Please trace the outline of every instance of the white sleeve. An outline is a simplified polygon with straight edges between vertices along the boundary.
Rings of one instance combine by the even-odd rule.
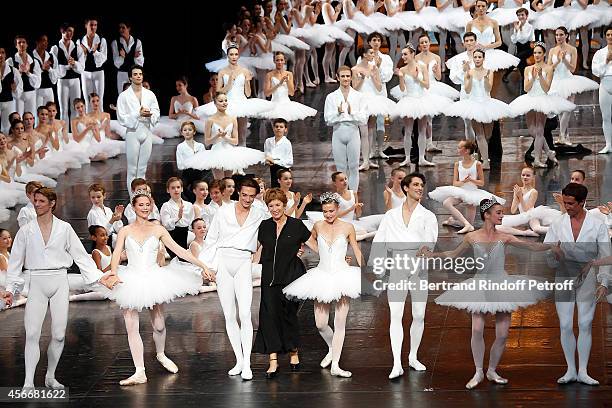
[[[283,153],[281,158],[279,161],[279,165],[280,165],[287,168],[291,168],[293,165],[293,161],[292,144],[290,143],[286,143],[283,147]]]
[[[598,257],[599,259],[608,257],[612,256],[612,249],[609,235],[607,226],[602,223],[599,228],[597,236],[598,250]],[[599,271],[597,276],[597,280],[600,284],[609,288],[612,283],[612,265],[604,265],[599,267]]]
[[[162,206],[160,213],[160,221],[166,230],[171,231],[175,229],[176,223],[179,221],[175,219],[170,210],[168,203],[164,203]]]
[[[119,95],[117,102],[117,119],[121,125],[129,129],[135,129],[137,128],[140,115],[140,110],[133,110],[130,104],[126,92],[126,90]]]
[[[124,62],[124,59],[119,53],[117,42],[117,40],[113,40],[111,44],[111,50],[113,58],[113,63],[118,70]]]
[[[389,56],[385,54],[381,58],[381,64],[379,68],[381,81],[383,84],[383,86],[392,79],[393,75],[393,62]]]
[[[34,89],[38,89],[40,87],[42,78],[41,79],[41,74],[42,70],[40,65],[38,61],[36,59],[32,58],[34,66],[33,72],[32,73],[28,72],[27,75],[29,79],[30,84]]]
[[[140,40],[136,40],[136,46],[135,44],[136,50],[134,51],[140,51],[140,56],[134,58],[135,65],[136,64],[142,66],[144,66],[144,57],[142,43]]]
[[[106,61],[108,56],[107,42],[104,38],[100,38],[99,48],[93,53],[96,66],[96,67],[100,68]]]
[[[25,260],[27,243],[26,234],[26,228],[20,228],[18,231],[13,241],[12,249],[8,264],[6,284],[6,290],[14,294],[19,294],[23,288],[25,281],[23,274],[23,268]]]
[[[160,110],[156,96],[155,96],[152,91],[151,94],[153,98],[153,102],[149,108],[152,114],[150,118],[150,120],[151,126],[155,126],[158,122],[160,118]]]
[[[16,99],[20,98],[20,97],[23,92],[23,83],[21,75],[17,69],[13,68],[14,81],[16,85],[16,89],[12,93],[13,97]]]
[[[80,74],[84,73],[85,67],[85,55],[81,47],[80,46],[80,42],[76,45],[77,53],[77,61],[75,62],[75,66],[74,71]]]
[[[456,60],[453,63],[449,64],[447,63],[448,68],[450,69],[449,78],[452,82],[459,85],[463,85],[464,83],[464,77],[463,64]]]
[[[57,45],[54,45],[51,49],[50,54],[53,55],[54,61],[54,66],[56,70],[56,74],[58,79],[64,77],[66,73],[66,66],[62,65],[59,64],[59,60],[58,56],[59,52],[62,52]]]
[[[17,218],[17,221],[20,228],[24,226],[28,221],[28,217],[26,212],[26,208],[28,207],[23,207],[20,211]],[[1,87],[0,90],[1,92]]]
[[[188,167],[185,165],[185,161],[189,158],[185,151],[186,150],[182,148],[182,143],[178,145],[177,144],[176,153],[176,158],[177,168],[180,170],[184,170]]]
[[[333,97],[331,94],[326,97],[324,108],[324,117],[325,121],[328,126],[332,126],[343,121],[341,119],[341,114],[338,113],[338,107],[334,100],[334,95]]]
[[[606,63],[607,53],[605,49],[601,49],[596,52],[592,60],[592,71],[593,75],[601,78],[605,73],[609,64],[610,63]]]

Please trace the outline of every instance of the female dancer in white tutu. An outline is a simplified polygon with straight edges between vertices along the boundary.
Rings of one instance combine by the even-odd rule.
[[[462,6],[457,6],[457,0],[435,0],[436,7],[439,12],[439,17],[436,25],[439,31],[439,47],[438,54],[442,62],[446,62],[446,46],[449,32],[450,32],[455,44],[455,49],[457,53],[463,52],[463,48],[461,36],[463,32],[463,28],[458,28],[454,23],[454,18],[463,12],[464,15]],[[442,72],[446,72],[446,67],[443,63],[441,67]]]
[[[429,74],[424,66],[416,62],[415,51],[410,44],[402,50],[402,60],[404,65],[395,72],[399,79],[399,93],[395,88],[391,90],[392,96],[400,100],[396,106],[394,116],[403,118],[404,126],[404,148],[406,159],[399,166],[412,166],[410,159],[410,153],[412,146],[412,135],[414,120],[418,119],[418,138],[419,156],[418,165],[423,166],[434,166],[435,164],[425,159],[427,128],[429,118],[440,114],[452,103],[450,99],[428,91],[429,87]]]
[[[467,97],[453,104],[447,109],[445,114],[449,116],[457,116],[471,121],[471,125],[474,130],[477,143],[481,158],[483,170],[488,170],[490,167],[488,156],[488,140],[492,135],[493,122],[513,115],[508,104],[491,97],[490,93],[493,86],[494,74],[491,70],[484,68],[484,64],[485,58],[489,56],[483,49],[475,49],[472,56],[475,67],[467,70],[464,74],[464,89]]]
[[[477,264],[475,277],[462,282],[466,285],[475,280],[476,290],[459,289],[447,291],[434,300],[438,304],[468,311],[472,317],[472,325],[471,346],[476,372],[472,379],[466,384],[466,389],[473,389],[484,380],[483,364],[485,351],[484,332],[486,313],[495,315],[496,338],[491,347],[488,368],[486,374],[487,379],[497,384],[507,384],[508,380],[500,376],[496,370],[505,349],[511,321],[511,314],[520,308],[532,305],[546,297],[547,292],[535,289],[515,290],[481,290],[479,282],[487,281],[501,284],[505,282],[511,283],[536,281],[527,276],[509,275],[505,272],[505,246],[510,245],[518,248],[536,251],[552,250],[553,246],[532,242],[524,242],[513,236],[496,231],[496,226],[501,224],[503,217],[503,208],[494,198],[483,200],[480,204],[480,213],[484,224],[482,228],[466,235],[463,241],[455,250],[438,253],[425,252],[424,256],[434,258],[455,258],[461,256],[468,248],[473,247],[475,261],[480,259],[481,263]]]
[[[78,160],[82,164],[89,164],[90,162],[89,155],[86,149],[78,143],[73,140],[71,135],[68,133],[68,129],[65,121],[56,118],[58,113],[56,103],[50,100],[46,105],[48,112],[48,123],[51,127],[54,134],[53,137],[59,140],[59,147],[58,151],[72,156]]]
[[[493,197],[501,204],[505,203],[505,200],[479,188],[484,185],[484,178],[482,164],[473,158],[473,154],[476,149],[476,145],[473,141],[467,140],[463,140],[458,143],[457,153],[463,159],[455,163],[453,175],[453,185],[438,187],[428,194],[430,198],[441,203],[452,215],[442,224],[453,226],[458,222],[464,227],[457,232],[461,234],[474,231],[473,224],[476,212],[476,208],[483,199],[487,199]],[[463,204],[467,205],[466,217],[455,206]]]
[[[313,198],[311,193],[305,195],[302,201],[300,192],[294,192],[290,191],[293,183],[293,174],[291,170],[287,169],[282,169],[277,172],[277,178],[280,188],[285,194],[287,198],[286,209],[286,215],[299,219],[302,215],[307,205],[311,203]]]
[[[376,51],[367,44],[363,49],[359,63],[352,68],[352,87],[356,90],[362,93],[362,109],[368,117],[368,121],[366,125],[361,125],[360,128],[363,163],[358,170],[367,170],[371,167],[378,168],[378,164],[370,162],[370,141],[374,141],[377,133],[377,116],[380,115],[386,116],[392,114],[395,110],[395,104],[382,92],[385,85],[382,81],[379,67],[375,61],[376,55]]]
[[[289,97],[294,95],[294,78],[292,72],[285,70],[286,56],[281,52],[275,52],[274,56],[275,70],[268,72],[265,81],[265,97],[271,96],[271,100],[274,104],[274,108],[265,114],[272,118],[283,118],[288,122],[297,120],[301,120],[316,115],[317,111],[310,107],[294,101],[291,101]]]
[[[290,298],[315,300],[315,322],[320,334],[328,346],[329,351],[320,363],[321,367],[326,368],[331,364],[331,375],[350,378],[353,374],[338,367],[344,341],[346,321],[351,298],[359,298],[361,289],[360,268],[347,265],[345,258],[348,244],[350,244],[359,267],[362,263],[362,254],[356,240],[356,234],[353,225],[340,220],[338,216],[340,199],[336,193],[325,193],[320,197],[324,216],[324,220],[316,222],[312,230],[312,239],[316,239],[320,258],[318,266],[307,271],[305,275],[297,279],[283,289],[283,293]],[[332,302],[336,302],[334,324],[333,331],[329,326],[329,315]]]
[[[229,96],[222,91],[217,93],[214,101],[217,112],[208,119],[205,131],[205,145],[213,145],[211,150],[204,150],[197,153],[186,161],[186,167],[202,170],[209,169],[222,170],[235,173],[244,174],[243,169],[255,164],[265,161],[265,154],[261,151],[241,146],[238,146],[239,142],[238,128],[239,126],[237,117],[227,114]],[[243,103],[233,100],[233,107]],[[244,79],[244,73],[240,72],[239,76]],[[227,74],[224,74],[225,77],[233,78]],[[220,178],[218,173],[215,178]],[[244,102],[249,101],[245,98]]]
[[[573,74],[577,65],[577,49],[567,41],[569,33],[565,27],[558,27],[555,31],[555,36],[556,46],[549,50],[547,61],[554,68],[554,75],[549,92],[567,99],[573,103],[575,99],[575,95],[584,92],[598,89],[598,84],[594,81],[583,76]],[[567,111],[560,114],[559,137],[557,143],[571,145],[568,130],[569,123],[571,116],[571,111]]]
[[[188,89],[188,83],[187,78],[181,77],[175,81],[175,88],[178,94],[172,97],[170,101],[169,113],[167,117],[162,117],[152,132],[157,135],[163,138],[170,138],[180,136],[180,130],[182,122],[191,121],[195,125],[197,132],[204,133],[205,123],[199,119],[195,112],[199,105],[197,98],[189,94]]]
[[[389,182],[385,186],[385,190],[383,194],[385,205],[387,211],[400,206],[404,203],[406,196],[402,189],[401,184],[402,180],[406,177],[407,173],[405,169],[400,167],[401,168],[394,168],[391,172],[391,176]]]
[[[103,141],[100,123],[95,119],[89,116],[85,112],[85,105],[84,100],[80,98],[76,98],[74,101],[74,109],[76,113],[75,118],[71,120],[71,129],[73,129],[73,139],[89,152],[90,161],[102,161],[109,158],[109,154],[103,147]]]
[[[150,193],[140,189],[135,194],[131,202],[136,214],[136,221],[119,231],[117,243],[111,259],[111,273],[119,278],[122,283],[110,293],[109,298],[115,301],[122,309],[128,335],[128,340],[135,367],[135,373],[127,379],[120,381],[120,385],[133,385],[147,383],[144,362],[144,347],[139,331],[139,312],[144,308],[150,309],[150,313],[157,359],[165,369],[172,373],[178,372],[178,367],[165,354],[166,330],[162,304],[170,302],[187,294],[198,294],[202,281],[202,276],[191,271],[170,266],[160,267],[157,263],[157,256],[160,241],[180,257],[201,268],[204,278],[213,281],[213,277],[205,265],[173,240],[166,229],[147,220],[152,207]],[[119,266],[120,258],[124,248],[127,252],[128,266]]]
[[[531,0],[532,7],[536,12],[532,24],[535,29],[544,31],[544,39],[547,48],[552,48],[554,44],[554,30],[558,27],[563,26],[564,21],[556,11],[555,6],[555,0]]]
[[[12,245],[12,238],[11,234],[8,230],[0,228],[0,291],[6,290],[6,283],[7,273],[10,255],[9,251]],[[27,296],[29,288],[29,277],[26,277],[26,281],[24,288],[10,306],[12,308],[24,305],[27,301]],[[4,304],[0,301],[0,311],[2,311]]]
[[[510,103],[513,116],[525,115],[529,132],[534,138],[534,158],[533,167],[546,169],[547,165],[540,160],[543,149],[547,158],[557,164],[554,151],[549,149],[544,136],[544,127],[547,115],[557,115],[563,112],[570,111],[576,108],[574,104],[559,96],[549,94],[554,75],[553,67],[545,63],[544,58],[546,51],[545,45],[538,41],[532,50],[535,64],[525,68],[524,89],[527,93],[520,96]]]
[[[592,62],[592,71],[594,75],[600,78],[599,93],[599,102],[602,118],[602,127],[605,140],[605,147],[598,154],[605,154],[612,153],[612,26],[605,29],[606,46],[595,53]],[[610,9],[612,13],[612,7]]]
[[[537,236],[546,234],[550,225],[562,213],[558,210],[545,206],[535,206],[538,196],[538,192],[535,188],[535,173],[533,168],[529,167],[524,167],[521,172],[521,176],[522,186],[514,185],[513,190],[513,198],[510,211],[512,215],[505,215],[501,225],[497,226],[497,229],[502,232],[514,235],[538,237]],[[526,229],[519,229],[521,225],[530,227]]]
[[[559,7],[555,11],[560,17],[563,22],[562,26],[566,27],[571,34],[568,42],[571,44],[576,44],[576,39],[578,32],[580,36],[582,56],[582,66],[585,71],[589,69],[588,59],[590,48],[590,42],[588,33],[590,25],[597,22],[600,18],[601,10],[594,10],[589,6],[589,0],[566,0],[563,7]]]
[[[418,38],[418,48],[420,52],[415,57],[418,63],[424,66],[429,76],[429,92],[454,100],[459,99],[460,95],[459,91],[447,84],[440,82],[442,78],[442,69],[445,65],[443,64],[440,56],[433,54],[430,50],[431,42],[428,33],[423,33]],[[426,151],[431,152],[441,152],[441,149],[437,148],[433,143],[433,117],[428,117],[426,133]]]
[[[46,175],[41,173],[55,173],[59,170],[49,168],[45,169],[45,166],[33,167],[38,157],[46,152],[47,147],[41,146],[36,149],[25,130],[24,123],[19,119],[13,121],[10,129],[12,138],[10,144],[11,148],[16,155],[22,159],[21,164],[21,174],[14,173],[14,180],[22,183],[26,183],[30,181],[38,181],[42,183],[46,186],[54,186],[58,183],[51,178],[55,174]]]

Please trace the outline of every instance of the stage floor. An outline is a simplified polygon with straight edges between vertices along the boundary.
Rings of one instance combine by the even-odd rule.
[[[368,407],[445,406],[606,406],[612,394],[612,314],[607,304],[598,304],[593,327],[593,342],[589,373],[602,383],[598,388],[577,384],[558,386],[555,380],[566,372],[554,303],[545,302],[514,314],[507,347],[498,371],[510,381],[505,387],[485,382],[471,392],[463,388],[474,372],[470,346],[470,315],[429,302],[425,320],[425,331],[418,358],[428,367],[426,372],[407,371],[400,380],[392,382],[387,379],[392,363],[388,331],[389,313],[385,294],[380,297],[365,296],[351,303],[341,367],[353,372],[353,379],[338,379],[318,366],[326,350],[314,324],[312,301],[304,303],[299,314],[302,332],[301,372],[289,372],[288,357],[280,358],[280,373],[275,380],[264,379],[268,356],[253,355],[254,381],[247,382],[227,375],[235,360],[226,335],[223,315],[215,292],[180,300],[166,307],[167,353],[181,369],[177,375],[169,374],[156,362],[148,315],[141,312],[141,332],[144,339],[148,384],[122,389],[117,382],[134,372],[120,309],[108,301],[71,303],[64,353],[57,372],[57,379],[70,387],[72,407],[128,407],[205,406],[210,407],[291,406]],[[58,179],[58,216],[71,222],[79,235],[86,236],[86,215],[90,205],[85,188],[94,181],[106,185],[109,206],[127,202],[124,155],[116,159],[70,171]],[[331,151],[331,133],[319,116],[290,126],[295,159],[294,178],[295,191],[321,193],[331,188],[330,175],[334,169]],[[559,167],[537,171],[538,204],[553,204],[552,192],[559,191],[569,180],[570,169],[582,169],[587,173],[588,206],[612,200],[612,155],[561,158]],[[531,142],[524,129],[524,121],[510,120],[502,123],[504,161],[486,174],[488,190],[511,199],[513,184],[518,183],[524,152]],[[0,313],[0,386],[21,386],[24,374],[23,350],[24,346],[23,307]],[[444,152],[432,157],[438,167],[422,169],[428,180],[427,190],[450,183],[453,163],[456,159],[456,140],[463,136],[463,123],[455,119],[434,119],[434,138]],[[577,99],[578,106],[570,125],[571,140],[597,152],[604,146],[596,94],[584,94]],[[166,199],[164,182],[176,172],[174,153],[178,138],[155,147],[147,176],[159,206]],[[360,189],[365,215],[384,212],[383,190],[392,167],[386,164],[379,169],[361,174]],[[322,110],[325,95],[335,87],[327,85],[296,99]],[[41,386],[45,370],[49,321],[45,323],[36,383]],[[507,102],[517,95],[518,83],[504,84],[498,81],[494,94]],[[440,244],[450,248],[461,241],[454,229],[440,226]],[[261,149],[265,137],[271,136],[255,121],[248,144]],[[405,313],[404,369],[407,365],[410,315],[409,305]],[[440,222],[448,215],[439,204],[426,199],[424,205],[435,212]],[[390,145],[401,147],[400,126],[394,125],[390,133]],[[485,335],[487,351],[495,335],[493,318],[489,318]],[[256,330],[260,290],[254,289],[252,316]],[[261,167],[248,170],[269,181],[268,170]],[[17,223],[13,219],[1,226],[15,232]],[[429,293],[430,301],[438,294]]]

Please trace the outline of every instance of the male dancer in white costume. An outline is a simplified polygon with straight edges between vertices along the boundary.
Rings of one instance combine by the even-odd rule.
[[[95,263],[87,253],[71,225],[53,216],[57,198],[54,191],[48,188],[41,188],[34,193],[34,206],[38,217],[20,228],[14,240],[7,273],[7,290],[0,295],[9,307],[24,285],[24,271],[30,272],[30,288],[25,310],[24,321],[26,335],[25,352],[25,375],[24,388],[33,388],[35,371],[40,357],[39,343],[42,327],[49,306],[51,315],[51,337],[47,353],[48,365],[45,377],[45,386],[54,389],[64,389],[63,385],[56,380],[55,371],[63,350],[68,316],[69,290],[67,271],[74,262],[78,265],[86,285],[90,285],[99,282],[110,288],[115,282],[117,278],[108,278],[109,272],[105,274],[98,270]]]
[[[602,125],[605,142],[605,147],[598,154],[605,154],[612,153],[612,26],[606,29],[605,35],[607,46],[597,51],[594,56],[592,62],[592,71],[594,75],[600,78],[599,97],[599,101],[602,117]]]
[[[133,179],[138,178],[146,179],[146,171],[152,148],[152,137],[151,130],[158,122],[160,115],[160,110],[155,94],[142,86],[143,80],[143,71],[142,67],[135,65],[130,70],[131,86],[119,95],[117,103],[117,118],[120,124],[127,128],[126,136],[127,182],[128,191],[131,191],[131,183]]]
[[[424,193],[425,177],[418,173],[411,173],[402,180],[401,184],[402,190],[407,194],[404,204],[387,212],[384,217],[373,240],[372,252],[377,257],[387,258],[389,252],[393,258],[397,256],[407,256],[416,260],[417,252],[424,247],[433,248],[437,242],[438,234],[438,223],[435,215],[419,203]],[[418,371],[423,371],[427,368],[417,360],[417,353],[424,330],[424,319],[428,292],[419,288],[420,280],[427,280],[427,271],[420,263],[416,270],[392,269],[389,284],[412,282],[416,286],[410,287],[412,310],[412,322],[410,330],[410,341],[409,366]],[[390,337],[394,363],[389,378],[393,379],[403,375],[401,355],[404,334],[402,320],[408,289],[401,290],[390,288],[387,292],[390,314]],[[376,266],[376,260],[370,255],[370,261]],[[384,273],[384,270],[374,271],[378,274]]]

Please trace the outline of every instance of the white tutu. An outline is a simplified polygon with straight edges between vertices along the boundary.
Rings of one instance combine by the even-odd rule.
[[[368,24],[368,19],[361,13],[355,13],[352,19],[344,18],[336,22],[337,27],[344,31],[350,29],[360,34],[364,34],[368,35],[376,30]],[[357,17],[358,14],[365,18]]]
[[[266,116],[273,119],[282,118],[289,122],[303,119],[317,115],[317,110],[303,104],[289,100],[288,101],[276,102],[274,108],[266,113]]]
[[[27,183],[31,181],[36,181],[42,183],[46,187],[54,188],[57,186],[57,182],[51,178],[31,171],[31,168],[22,165],[22,174],[19,176],[16,175],[12,178],[16,181],[22,183]]]
[[[442,96],[430,92],[426,92],[421,96],[417,97],[409,96],[403,96],[395,106],[395,111],[392,116],[395,118],[398,117],[403,117],[418,119],[428,115],[432,117],[444,113],[448,107],[452,104],[451,100]],[[398,90],[394,92],[395,88],[390,91],[393,97],[401,96],[401,92],[397,86]]]
[[[28,199],[25,193],[25,185],[20,183],[13,182],[7,183],[0,181],[0,208],[10,208],[14,207],[19,204],[28,204]]]
[[[429,86],[429,92],[452,100],[457,100],[460,96],[460,92],[451,86],[445,83],[437,81],[430,81]]]
[[[276,38],[271,41],[271,45],[272,55],[277,52],[281,52],[285,55],[287,59],[293,60],[295,55],[292,49],[279,42],[277,42]]]
[[[450,31],[461,33],[465,31],[466,26],[472,19],[469,13],[465,11],[462,7],[456,7],[454,8],[445,10],[442,14],[443,14],[445,18],[440,20],[438,24],[439,27],[444,28]]]
[[[552,94],[567,98],[574,95],[589,91],[594,91],[599,88],[599,84],[591,79],[578,75],[571,75],[569,78],[558,79],[554,75],[549,92]]]
[[[580,7],[575,7],[572,6],[568,7],[563,7],[557,8],[553,11],[564,23],[563,25],[570,31],[589,26],[590,25],[599,21],[599,13],[593,12],[592,8],[583,9]]]
[[[213,145],[211,149],[202,151],[190,158],[185,163],[187,167],[200,170],[211,169],[218,169],[236,172],[240,171],[248,167],[265,161],[265,153],[258,150],[240,146],[233,146],[226,142],[222,141]]]
[[[318,31],[323,35],[327,36],[328,40],[324,43],[332,43],[339,42],[346,46],[350,46],[354,43],[354,39],[341,29],[333,25],[323,24],[318,27]]]
[[[537,12],[534,17],[532,24],[535,30],[553,30],[559,27],[564,25],[564,22],[560,15],[553,10],[549,11]]]
[[[275,119],[268,114],[274,107],[273,103],[269,101],[257,98],[245,98],[240,100],[229,100],[227,111],[228,115],[239,117],[251,117],[256,118]]]
[[[302,40],[306,43],[311,47],[318,48],[324,44],[328,42],[332,42],[331,38],[327,34],[327,33],[322,31],[318,31],[318,24],[317,28],[310,26],[306,26],[299,28],[291,28],[291,34],[297,37]]]
[[[358,219],[353,219],[347,215],[339,219],[353,224],[357,236],[362,236],[371,233],[376,232],[385,214],[376,214],[374,215],[363,216]],[[305,223],[310,230],[316,221],[320,221],[324,219],[322,211],[306,211],[306,215],[310,224]]]
[[[598,5],[590,4],[587,7],[587,11],[589,11],[597,16],[597,20],[588,27],[592,29],[600,27],[605,27],[612,24],[612,8],[607,2],[601,1]]]
[[[8,221],[10,219],[10,215],[11,213],[8,209],[4,208],[0,208],[0,223]]]
[[[135,309],[139,311],[145,308],[151,308],[155,305],[170,302],[177,298],[188,294],[197,295],[202,284],[202,277],[191,270],[184,268],[179,268],[171,264],[164,267],[159,267],[156,262],[156,256],[160,241],[152,235],[142,243],[135,241],[131,236],[127,236],[125,243],[128,259],[128,266],[118,266],[118,276],[122,281],[108,295],[109,299],[114,300],[122,309]]]
[[[211,61],[205,64],[206,69],[210,72],[218,73],[216,72],[218,72],[229,65],[227,58],[222,58],[217,60]]]
[[[363,24],[372,28],[373,28],[373,32],[377,32],[385,36],[388,36],[390,31],[398,30],[396,22],[391,22],[387,21],[388,17],[384,14],[379,12],[375,12],[368,16],[365,16],[363,13],[359,12],[354,14],[353,19],[359,21]],[[396,28],[387,28],[390,26]]]
[[[512,116],[512,112],[508,104],[505,103],[494,98],[468,98],[455,102],[445,110],[445,115],[448,116],[460,117],[464,119],[474,120],[481,123],[491,123],[500,119],[510,117]]]
[[[485,190],[478,188],[472,184],[468,183],[461,187],[453,186],[439,186],[428,194],[430,198],[442,204],[447,198],[451,197],[460,199],[464,203],[471,205],[479,206],[481,201],[485,199],[495,198],[497,202],[502,205],[505,204],[505,199],[497,196]]]
[[[103,138],[100,142],[94,141],[91,142],[90,147],[91,156],[89,157],[94,157],[98,154],[105,156],[107,158],[112,158],[124,153],[125,153],[125,141],[114,140],[106,138]]]
[[[508,53],[502,50],[496,49],[487,49],[485,52],[485,68],[495,71],[509,68],[513,66],[518,66],[520,59],[515,56]]]
[[[546,226],[551,225],[556,218],[561,215],[561,211],[545,206],[538,206],[522,213],[509,215],[505,215],[502,220],[502,226],[515,227],[526,225],[533,219],[539,220],[541,225]]]
[[[363,103],[362,110],[368,114],[368,116],[387,115],[392,115],[396,110],[396,104],[385,96],[369,94],[363,93],[364,97],[362,100]]]
[[[515,11],[519,8],[505,8],[497,7],[488,14],[489,17],[497,21],[500,27],[513,24],[514,22],[519,21]]]
[[[66,144],[61,137],[60,140],[60,152],[71,156],[78,161],[81,165],[90,163],[89,155],[87,151],[78,143],[73,140],[71,134],[69,134],[69,140]]]
[[[405,31],[413,31],[417,29],[422,29],[426,31],[435,31],[437,27],[433,24],[432,17],[432,12],[425,12],[425,7],[422,12],[418,13],[415,11],[405,11],[396,13],[392,18],[396,18],[400,20],[402,25],[401,29]]]
[[[160,120],[151,131],[154,135],[162,139],[166,139],[178,137],[180,135],[180,131],[175,124],[168,121],[162,121],[160,117]]]
[[[575,104],[559,96],[553,95],[531,96],[533,95],[525,94],[518,97],[509,104],[513,117],[521,116],[531,111],[541,112],[547,115],[557,115],[564,112],[572,111],[576,106]]]
[[[276,36],[274,41],[287,47],[293,49],[305,50],[309,50],[311,48],[308,44],[292,35],[280,34],[279,32]]]

